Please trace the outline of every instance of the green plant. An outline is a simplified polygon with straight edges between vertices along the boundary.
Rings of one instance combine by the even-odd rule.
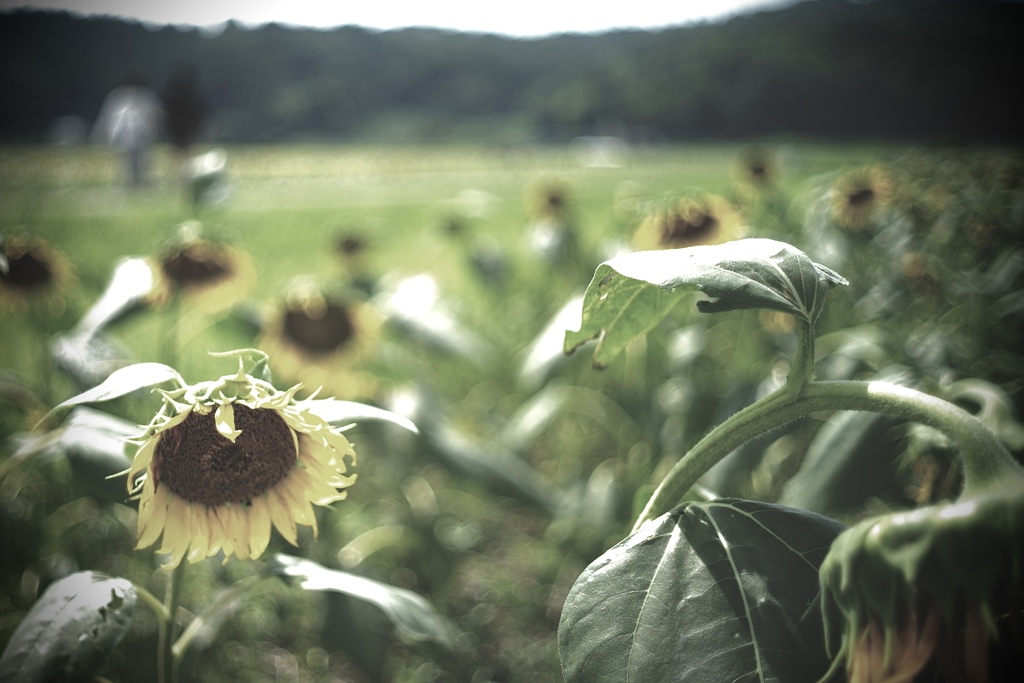
[[[767,239],[747,239],[712,246],[634,253],[612,259],[598,267],[583,299],[581,328],[565,333],[567,353],[596,338],[592,364],[601,367],[668,316],[685,291],[698,290],[711,298],[696,303],[701,312],[762,308],[785,312],[796,320],[797,346],[784,386],[729,417],[699,440],[667,473],[639,515],[630,535],[595,560],[581,575],[568,595],[559,626],[560,657],[566,681],[829,681],[845,660],[849,681],[910,681],[940,653],[940,673],[947,680],[989,681],[989,645],[1020,618],[1021,574],[1024,557],[1024,471],[993,431],[974,415],[946,400],[889,381],[814,380],[815,328],[830,289],[848,282],[789,244]],[[849,528],[826,516],[786,506],[738,499],[686,500],[696,482],[708,469],[745,443],[799,419],[826,411],[866,411],[923,424],[945,435],[959,449],[964,485],[956,500],[866,519]]]
[[[355,461],[355,451],[341,432],[357,422],[384,420],[415,432],[415,425],[398,415],[360,403],[313,398],[293,400],[299,385],[281,393],[270,383],[267,355],[252,349],[215,355],[239,356],[237,373],[189,386],[175,368],[159,363],[139,363],[116,370],[100,384],[55,406],[40,422],[61,411],[127,396],[141,389],[171,384],[171,389],[161,391],[163,404],[141,434],[116,417],[94,412],[76,413],[59,428],[31,439],[15,456],[18,460],[44,453],[51,445],[80,462],[87,461],[113,479],[127,475],[127,489],[139,503],[137,550],[154,544],[164,557],[160,572],[166,598],[162,602],[143,584],[95,570],[77,571],[51,584],[19,623],[0,657],[0,678],[13,681],[92,680],[131,627],[138,602],[150,608],[158,624],[155,681],[179,681],[179,670],[196,641],[208,638],[268,576],[293,580],[306,590],[336,592],[376,606],[407,638],[453,647],[446,624],[425,599],[410,591],[346,572],[328,569],[313,561],[278,552],[246,579],[238,580],[215,596],[181,628],[180,604],[184,589],[186,568],[216,555],[254,561],[267,550],[273,526],[293,545],[299,546],[297,525],[318,527],[311,504],[323,506],[346,497],[343,490],[357,479],[344,473]],[[244,371],[242,356],[256,355],[251,374]],[[131,459],[125,453],[125,441],[139,446]],[[277,463],[276,474],[266,469]]]

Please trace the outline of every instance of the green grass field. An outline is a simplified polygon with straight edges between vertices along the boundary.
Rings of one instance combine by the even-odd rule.
[[[554,181],[566,186],[582,240],[594,244],[606,236],[623,235],[628,227],[614,212],[617,194],[627,188],[644,197],[695,191],[727,194],[742,144],[697,145],[633,150],[619,167],[587,167],[571,148],[494,149],[474,147],[415,147],[276,146],[227,148],[231,195],[223,205],[197,212],[208,233],[240,245],[253,256],[259,276],[251,295],[256,301],[272,301],[294,276],[307,274],[342,275],[342,265],[332,245],[341,234],[361,234],[369,244],[368,266],[374,273],[433,274],[449,296],[461,299],[478,295],[455,245],[446,237],[445,224],[450,217],[478,212],[473,230],[490,232],[503,248],[524,258],[529,193]],[[0,154],[0,224],[5,232],[26,232],[46,238],[72,260],[79,280],[63,322],[73,322],[101,292],[120,257],[158,253],[193,212],[184,189],[175,182],[175,165],[165,149],[155,149],[151,161],[152,186],[131,192],[121,185],[121,160],[113,151],[95,148],[8,148]],[[780,147],[785,191],[795,194],[807,179],[892,154],[881,148],[790,145]],[[4,368],[25,368],[28,341],[11,325],[5,325]],[[154,357],[153,339],[130,325],[121,337],[140,358]]]
[[[52,335],[71,329],[106,288],[115,265],[126,256],[159,256],[184,222],[198,219],[205,235],[229,242],[251,255],[257,279],[235,312],[271,310],[298,275],[345,283],[350,274],[337,242],[348,235],[365,241],[365,272],[384,293],[403,277],[430,274],[459,327],[490,350],[481,361],[423,345],[401,328],[387,327],[361,369],[376,378],[375,388],[357,399],[393,407],[413,390],[466,440],[427,444],[370,425],[351,432],[360,455],[360,479],[347,501],[322,511],[319,540],[305,533],[297,550],[276,537],[271,547],[418,591],[453,625],[454,651],[445,652],[392,635],[379,614],[355,602],[303,593],[275,581],[227,614],[215,638],[204,641],[189,669],[204,682],[265,680],[276,671],[301,681],[560,681],[556,632],[564,595],[585,566],[628,530],[640,499],[687,447],[784,369],[792,338],[784,320],[745,311],[700,317],[685,306],[602,373],[591,370],[586,348],[565,361],[537,386],[522,382],[523,355],[557,310],[585,288],[602,256],[630,236],[649,210],[670,197],[714,195],[727,199],[748,234],[791,242],[852,281],[832,293],[820,329],[821,373],[901,371],[936,393],[953,378],[980,377],[1019,409],[1024,367],[1016,347],[1020,328],[1022,165],[1015,151],[792,143],[765,144],[775,169],[771,194],[745,195],[737,175],[750,144],[710,143],[629,149],[616,165],[589,166],[574,147],[504,148],[466,147],[275,146],[227,147],[229,195],[221,205],[194,208],[166,148],[153,151],[150,186],[131,191],[121,184],[121,158],[106,148],[0,147],[0,233],[42,236],[69,259],[76,279],[57,314],[15,306],[9,289],[0,289],[0,341],[2,460],[47,408],[83,389],[53,366],[46,346]],[[9,467],[0,483],[4,544],[0,590],[0,642],[7,638],[45,584],[73,568],[97,569],[160,589],[151,549],[135,551],[135,512],[129,504],[84,494],[79,473],[58,457]],[[180,306],[135,312],[104,330],[136,360],[170,363],[192,383],[231,372],[230,363],[207,353],[254,346],[257,332],[244,315],[210,315],[183,333],[178,322],[189,312]],[[772,501],[792,473],[820,420],[773,442],[729,493]],[[538,196],[556,186],[563,193],[579,247],[573,259],[547,264],[527,242]],[[101,672],[112,681],[151,681],[155,623],[145,614]],[[871,166],[889,169],[885,183],[834,191],[850,207],[868,199],[885,205],[862,230],[843,230],[822,206],[848,173]],[[259,563],[211,560],[193,566],[183,604],[194,612],[232,582],[259,574]],[[456,463],[487,461],[496,449],[511,451],[556,503],[547,506],[523,494],[519,470],[486,475]],[[505,256],[510,272],[501,285],[487,284],[470,265],[471,246],[485,239]],[[154,408],[145,396],[94,406],[133,422],[147,423]],[[853,512],[912,504],[906,481]],[[927,482],[929,495],[949,493],[939,480]]]

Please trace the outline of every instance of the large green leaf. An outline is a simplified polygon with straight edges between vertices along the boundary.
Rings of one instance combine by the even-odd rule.
[[[117,369],[99,385],[66,400],[52,408],[39,422],[41,423],[61,409],[83,404],[106,401],[126,395],[139,389],[150,387],[173,380],[180,386],[186,386],[180,374],[172,367],[160,363],[144,362]]]
[[[876,413],[856,411],[840,411],[830,416],[817,432],[809,445],[798,472],[787,481],[778,500],[781,504],[823,514],[845,514],[861,508],[869,498],[879,496],[886,498],[896,494],[903,486],[893,477],[898,442],[892,431],[901,421],[890,416]]]
[[[818,570],[833,540],[845,527],[833,520],[807,512],[764,503],[721,498],[712,502],[689,503],[648,523],[593,562],[577,580],[566,599],[558,634],[563,673],[567,683],[635,682],[640,683],[733,683],[737,681],[791,683],[814,682],[829,669],[820,609]]]
[[[752,238],[720,244],[677,249],[635,252],[611,259],[598,267],[584,297],[581,328],[577,331],[566,331],[565,352],[571,352],[589,340],[600,338],[593,357],[594,367],[603,367],[633,340],[647,332],[665,317],[681,299],[675,292],[699,290],[711,298],[697,302],[701,312],[764,308],[788,312],[812,324],[821,313],[827,291],[838,284],[847,284],[843,278],[829,269],[813,262],[803,252],[788,244],[768,239]]]
[[[84,571],[72,574],[50,585],[21,622],[11,637],[0,660],[0,680],[24,683],[59,681],[92,681],[96,672],[123,637],[131,624],[136,598],[135,587],[128,580],[109,577],[98,572]]]

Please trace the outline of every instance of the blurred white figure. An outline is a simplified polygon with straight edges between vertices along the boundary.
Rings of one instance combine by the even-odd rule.
[[[117,146],[124,153],[128,171],[129,184],[133,187],[143,185],[146,180],[146,152],[162,128],[163,110],[162,103],[155,91],[148,86],[145,74],[139,68],[129,68],[125,73],[120,84],[109,93],[103,103],[93,129],[93,140]]]

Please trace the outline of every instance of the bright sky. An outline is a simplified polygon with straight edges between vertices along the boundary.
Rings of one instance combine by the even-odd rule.
[[[563,32],[593,32],[623,28],[659,28],[725,17],[732,14],[792,4],[793,0],[615,0],[603,2],[576,0],[513,0],[501,4],[475,0],[121,0],[0,0],[0,9],[7,10],[19,7],[38,9],[66,9],[79,14],[115,15],[154,24],[183,24],[213,28],[232,18],[247,26],[272,22],[304,26],[323,27],[354,25],[378,29],[423,26],[531,37]]]

